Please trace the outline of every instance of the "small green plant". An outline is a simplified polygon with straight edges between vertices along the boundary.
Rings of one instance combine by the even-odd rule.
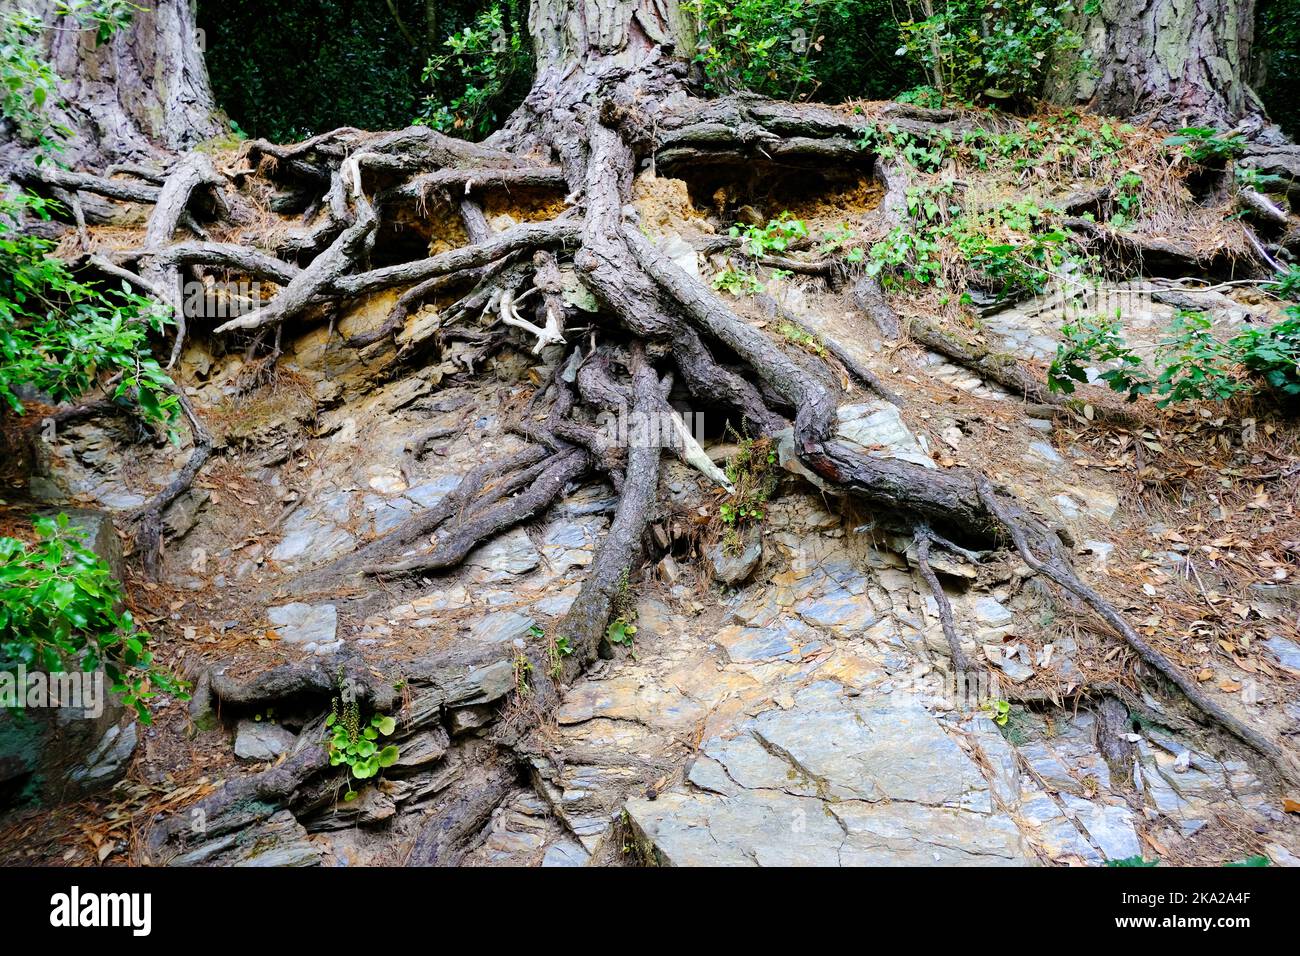
[[[631,647],[638,627],[622,616],[618,616],[608,624],[606,630],[606,638],[610,644],[621,646]]]
[[[1133,223],[1140,216],[1142,209],[1141,192],[1143,181],[1140,175],[1134,171],[1128,171],[1117,180],[1114,199],[1116,210],[1110,219],[1111,224],[1117,228],[1122,228]]]
[[[727,292],[734,296],[755,295],[763,292],[766,288],[764,283],[756,276],[748,272],[730,269],[726,269],[714,276],[712,282],[714,289]]]
[[[933,86],[925,85],[920,85],[901,92],[894,97],[896,102],[906,104],[913,104],[924,108],[937,109],[943,107],[943,94]]]
[[[1217,131],[1210,127],[1186,127],[1180,129],[1163,141],[1166,146],[1180,148],[1189,159],[1198,164],[1211,167],[1220,167],[1229,160],[1241,154],[1245,149],[1245,144],[1238,133]]]
[[[942,274],[939,245],[927,237],[918,234],[906,226],[896,226],[883,239],[872,246],[867,263],[868,275],[879,277],[887,288],[894,288],[909,283],[928,284],[937,280]]]
[[[893,228],[883,239],[872,246],[867,256],[866,271],[871,276],[878,277],[887,288],[899,288],[910,284],[921,285],[941,283],[943,275],[940,241],[934,231],[900,225]]]
[[[1003,699],[995,699],[986,703],[983,708],[998,727],[1005,727],[1010,719],[1011,707],[1010,703]]]
[[[71,669],[90,672],[102,666],[111,684],[110,689],[136,710],[143,723],[152,723],[147,701],[163,692],[186,699],[185,684],[157,665],[146,646],[151,636],[138,626],[131,611],[123,608],[124,596],[107,563],[84,545],[83,535],[75,529],[65,514],[35,519],[36,542],[30,545],[14,538],[0,537],[0,668],[19,664],[58,673]]]
[[[331,767],[346,765],[350,768],[344,801],[352,801],[357,795],[351,784],[352,779],[364,780],[376,777],[381,769],[392,765],[399,757],[399,748],[391,744],[381,747],[379,738],[393,735],[396,728],[396,719],[387,715],[376,714],[363,721],[360,705],[352,694],[348,692],[341,672],[339,676],[340,694],[331,701],[331,713],[325,722],[327,748]]]
[[[563,663],[565,658],[570,656],[575,652],[568,637],[561,635],[548,642],[547,651],[550,677],[554,680],[559,680],[563,673]]]
[[[865,261],[866,255],[866,250],[860,243],[858,234],[847,224],[831,228],[824,232],[817,250],[822,256],[840,255],[846,263],[855,264]]]
[[[1113,868],[1149,868],[1159,866],[1159,860],[1147,860],[1139,855],[1126,858],[1107,860],[1105,866]]]
[[[869,250],[867,273],[879,277],[887,288],[933,285],[940,288],[955,280],[961,293],[966,285],[975,285],[1002,296],[1023,297],[1041,292],[1049,275],[1065,258],[1064,247],[1067,237],[1058,229],[1050,228],[1050,213],[1028,199],[978,211],[965,212],[952,199],[952,183],[908,188],[906,198],[910,222],[897,226]]]
[[[778,253],[787,251],[793,243],[808,236],[807,224],[802,220],[793,218],[787,210],[776,219],[771,220],[764,226],[746,225],[748,226],[733,225],[729,231],[730,236],[743,238],[741,249],[750,256],[759,257],[773,252]]]
[[[783,322],[778,327],[777,331],[787,342],[820,357],[824,357],[828,354],[825,347],[818,337],[791,322]]]
[[[1247,189],[1262,193],[1285,190],[1287,179],[1275,174],[1267,174],[1254,167],[1237,164],[1234,168],[1234,177],[1237,184],[1240,188]]]
[[[606,628],[606,639],[613,645],[620,645],[632,648],[633,638],[637,631],[636,625],[637,611],[630,580],[630,569],[625,568],[621,574],[612,597],[610,614],[612,619]]]
[[[723,527],[723,545],[725,550],[736,551],[741,550],[746,530],[761,523],[766,518],[767,504],[778,482],[776,449],[768,438],[740,438],[737,443],[737,451],[727,463],[725,473],[734,490],[719,507],[719,519]]]
[[[525,651],[525,647],[522,640],[516,639],[512,664],[514,681],[516,692],[519,698],[526,698],[532,694],[531,677],[533,666]]]

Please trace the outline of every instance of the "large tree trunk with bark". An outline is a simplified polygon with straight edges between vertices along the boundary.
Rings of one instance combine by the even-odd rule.
[[[59,91],[65,102],[54,116],[74,133],[62,159],[74,168],[103,168],[114,162],[158,160],[160,150],[171,152],[185,150],[226,130],[216,111],[196,21],[195,0],[139,0],[131,21],[106,43],[98,46],[94,29],[70,29],[68,19],[57,17],[57,0],[38,0],[24,5],[42,17],[47,26],[43,53],[61,79]]]
[[[1076,65],[1060,64],[1048,95],[1061,102],[1085,104],[1095,112],[1173,127],[1200,125],[1229,128],[1245,118],[1260,118],[1264,107],[1247,82],[1254,36],[1256,0],[1100,0],[1093,13],[1084,12],[1087,5],[1077,4],[1070,24],[1081,34],[1088,61]]]

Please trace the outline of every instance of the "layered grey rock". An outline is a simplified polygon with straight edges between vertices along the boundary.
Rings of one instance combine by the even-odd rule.
[[[632,823],[662,861],[674,865],[1023,865],[1034,862],[1011,818],[995,810],[984,775],[913,696],[899,692],[874,702],[848,696],[840,684],[823,680],[795,694],[790,707],[767,710],[740,726],[737,736],[710,740],[690,772],[690,786],[652,799],[631,799],[626,806]]]

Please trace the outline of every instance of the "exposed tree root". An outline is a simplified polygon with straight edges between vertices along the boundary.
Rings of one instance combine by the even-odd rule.
[[[519,766],[511,753],[499,752],[495,756],[477,763],[442,796],[430,817],[423,823],[405,863],[411,866],[456,866],[472,847],[474,840],[489,822],[493,813],[519,781]]]
[[[981,479],[977,486],[980,498],[1002,523],[1025,563],[1089,605],[1132,647],[1142,660],[1177,686],[1196,708],[1270,761],[1284,777],[1294,783],[1300,781],[1300,767],[1273,742],[1225,710],[1209,697],[1186,675],[1166,657],[1143,639],[1114,607],[1092,588],[1082,582],[1061,555],[1057,545],[1041,537],[1036,543],[1044,558],[1035,554],[1025,527],[994,494],[986,479]]]
[[[917,526],[914,533],[914,539],[917,551],[917,565],[936,602],[945,638],[949,646],[952,662],[956,672],[965,672],[970,670],[971,664],[962,647],[956,629],[951,604],[938,578],[929,562],[929,554],[932,543],[936,540],[924,524]]]
[[[1039,377],[1010,355],[998,352],[973,342],[963,340],[931,323],[918,319],[907,323],[907,338],[985,379],[998,385],[1024,401],[1080,414],[1088,401],[1052,391]],[[1092,402],[1094,418],[1127,427],[1134,427],[1143,424],[1143,417],[1132,408],[1118,405],[1111,401]]]
[[[340,682],[346,682],[353,697],[378,712],[390,712],[396,703],[396,697],[391,684],[376,680],[370,670],[355,658],[349,658],[337,665],[317,659],[278,667],[242,681],[230,678],[222,667],[209,670],[208,686],[215,702],[221,705],[251,710],[280,705],[302,697],[315,697],[326,701],[340,693]]]
[[[526,648],[532,677],[526,718],[501,729],[501,754],[445,792],[412,848],[411,863],[438,864],[458,861],[519,777],[509,752],[525,755],[543,745],[529,732],[596,655],[641,556],[642,537],[656,505],[661,453],[667,446],[716,482],[721,474],[692,440],[613,443],[592,423],[601,413],[672,419],[667,390],[675,380],[701,408],[715,409],[756,436],[782,436],[783,454],[832,494],[850,494],[913,525],[919,569],[935,598],[955,668],[968,669],[948,601],[928,558],[934,543],[970,556],[975,546],[1015,546],[1027,564],[1094,608],[1140,655],[1211,718],[1287,772],[1282,749],[1214,704],[1073,572],[1054,533],[1009,493],[968,468],[933,469],[864,453],[832,437],[845,379],[818,357],[776,341],[732,311],[707,285],[672,262],[638,226],[630,207],[633,176],[643,158],[668,171],[686,164],[776,163],[809,169],[836,162],[864,168],[873,160],[858,146],[862,122],[839,111],[741,96],[705,102],[683,95],[682,64],[660,57],[648,19],[634,40],[642,59],[600,55],[576,68],[563,55],[566,34],[556,28],[553,49],[540,45],[538,83],[517,115],[485,144],[471,144],[419,128],[378,135],[342,128],[290,147],[250,141],[224,179],[240,185],[258,177],[313,194],[301,231],[277,244],[277,254],[239,245],[173,240],[178,229],[200,232],[190,199],[225,180],[193,153],[162,176],[133,181],[40,171],[47,187],[156,205],[142,249],[92,263],[120,279],[133,264],[137,286],[174,306],[181,268],[219,269],[275,281],[282,290],[264,306],[212,329],[214,335],[285,328],[382,290],[404,288],[386,322],[345,344],[387,356],[389,337],[398,345],[385,374],[398,376],[424,360],[447,336],[479,336],[485,350],[508,340],[548,359],[550,379],[511,428],[530,443],[504,459],[475,467],[442,501],[354,552],[298,579],[300,589],[328,584],[357,571],[386,578],[434,574],[459,565],[474,548],[547,509],[571,484],[597,468],[609,475],[619,493],[619,506],[574,604],[549,639],[565,638],[573,653],[558,658],[546,645]],[[308,741],[280,767],[227,786],[204,803],[227,833],[289,804],[327,765],[324,748]],[[371,268],[371,253],[395,209],[422,210],[436,191],[452,199],[471,241],[446,253]],[[1081,403],[1051,393],[1030,369],[929,324],[913,322],[910,339],[1035,404],[1074,410]],[[186,490],[212,452],[212,439],[183,394],[178,393],[195,441],[189,461],[168,487],[137,512],[139,552],[150,574],[158,571],[162,511]],[[570,209],[548,222],[528,222],[492,234],[477,198],[486,190],[521,185],[566,191]],[[292,694],[325,695],[332,685],[326,668],[310,666],[265,674],[250,685],[231,685],[215,674],[207,680],[218,700],[245,707]],[[1178,271],[1212,266],[1176,244],[1159,247],[1132,239],[1119,253]],[[854,288],[855,301],[891,340],[905,332],[877,285],[864,278]],[[970,125],[955,114],[902,108],[890,120],[922,137]],[[569,262],[599,307],[588,328],[575,329],[560,264]],[[842,345],[821,337],[826,349],[857,383],[897,404],[902,400]],[[906,174],[883,162],[876,169],[887,185],[884,215],[898,215]],[[1085,240],[1117,248],[1126,239],[1085,220],[1069,221]],[[407,322],[426,302],[470,289],[432,322]],[[839,279],[831,264],[774,257],[766,264]],[[425,430],[408,441],[408,468],[445,429]],[[449,327],[484,314],[497,319],[486,332]],[[151,847],[173,846],[183,824],[171,821]],[[1100,414],[1133,425],[1139,416],[1097,404]],[[552,403],[542,419],[533,407],[549,396]],[[180,355],[183,324],[172,351]]]
[[[890,340],[898,340],[902,335],[902,324],[895,310],[888,305],[882,289],[876,279],[868,275],[862,275],[854,285],[852,292],[855,305],[872,320],[883,335]]]
[[[168,175],[160,192],[146,230],[144,245],[138,262],[141,278],[164,294],[163,303],[171,307],[177,330],[167,367],[171,369],[180,355],[186,333],[185,310],[180,288],[180,272],[175,262],[159,256],[171,243],[182,217],[186,215],[193,194],[201,187],[219,187],[222,183],[206,154],[194,151],[182,159]]]
[[[1036,374],[1010,355],[996,352],[980,344],[964,340],[930,322],[914,318],[905,324],[886,300],[877,282],[869,277],[865,277],[854,286],[854,300],[889,339],[900,340],[904,337],[1006,390],[1026,402],[1081,413],[1086,402],[1082,399],[1053,392]],[[1095,418],[1125,426],[1142,425],[1142,417],[1134,410],[1118,406],[1111,402],[1093,403]]]
[[[457,565],[479,544],[541,512],[560,496],[566,486],[591,467],[591,461],[586,451],[575,451],[558,453],[523,492],[499,504],[487,508],[449,529],[430,554],[382,565],[372,565],[366,569],[367,573],[386,576],[430,572]]]
[[[131,520],[137,524],[136,546],[146,572],[150,578],[156,578],[160,567],[162,536],[162,515],[170,505],[190,488],[194,480],[213,452],[213,437],[197,414],[188,398],[180,388],[173,389],[190,429],[193,447],[187,462],[167,486],[133,514]]]
[[[167,864],[192,844],[214,840],[267,819],[290,803],[308,780],[329,768],[329,758],[325,747],[308,745],[299,748],[278,766],[253,776],[227,781],[222,788],[191,807],[185,813],[157,821],[146,837],[147,852],[151,862]]]
[[[1120,702],[1129,713],[1136,714],[1155,725],[1165,726],[1177,730],[1193,730],[1196,725],[1185,719],[1167,712],[1154,710],[1146,704],[1138,694],[1123,685],[1109,681],[1089,681],[1065,692],[1033,688],[1021,688],[1013,685],[1000,688],[1004,700],[1029,706],[1069,707],[1073,703],[1087,699],[1102,701],[1110,699]]]
[[[1160,237],[1141,237],[1081,218],[1066,218],[1063,225],[1075,232],[1084,248],[1100,256],[1112,269],[1123,274],[1137,272],[1148,275],[1167,276],[1201,276],[1229,272],[1232,264],[1231,257],[1225,252],[1205,253],[1179,240]]]
[[[820,343],[824,349],[840,363],[851,377],[860,385],[868,389],[896,406],[903,406],[903,400],[884,383],[877,374],[855,358],[849,350],[834,338],[813,327],[797,316],[782,307],[770,296],[764,294],[757,297],[769,311],[780,316],[783,320],[791,323]]]

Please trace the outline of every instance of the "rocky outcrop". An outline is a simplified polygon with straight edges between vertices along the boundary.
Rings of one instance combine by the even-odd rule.
[[[795,694],[790,707],[766,711],[736,728],[736,736],[706,741],[687,778],[687,786],[650,799],[631,799],[626,806],[632,824],[661,861],[675,865],[1023,865],[1034,862],[1010,816],[995,809],[987,782],[974,762],[948,737],[916,697],[899,692],[873,702],[847,695],[843,685],[823,680]]]

